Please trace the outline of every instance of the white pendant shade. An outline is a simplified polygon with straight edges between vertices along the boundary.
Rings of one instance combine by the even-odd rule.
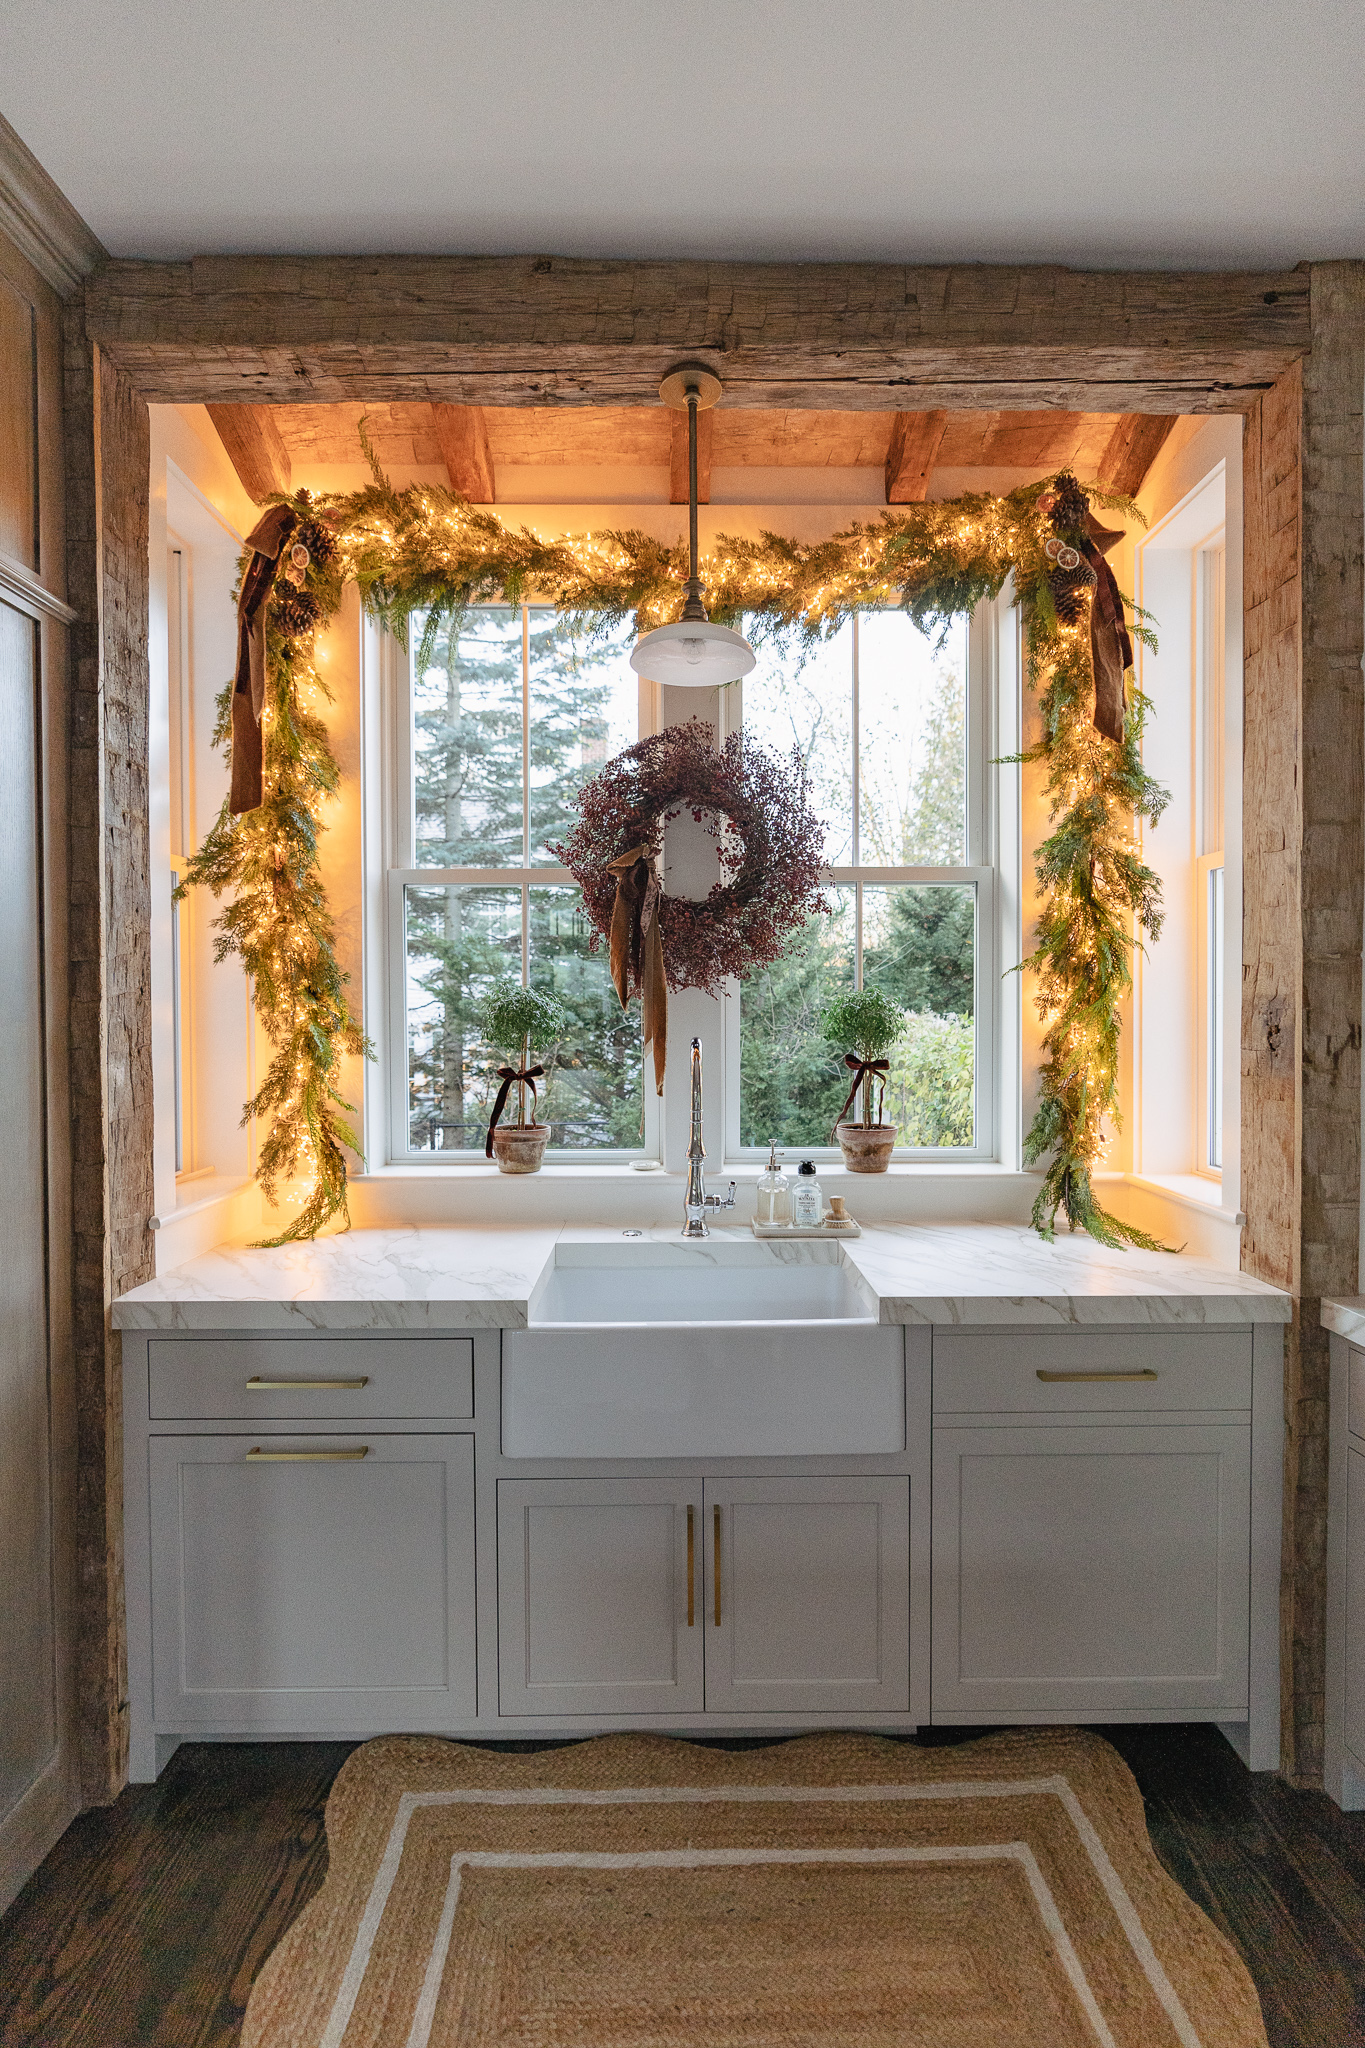
[[[744,676],[756,666],[755,653],[740,633],[712,622],[683,620],[654,629],[637,642],[629,658],[632,669],[651,680],[670,687],[714,688]]]

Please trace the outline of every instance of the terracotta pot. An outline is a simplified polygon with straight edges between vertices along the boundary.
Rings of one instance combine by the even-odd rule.
[[[837,1124],[836,1131],[846,1168],[856,1173],[883,1173],[887,1171],[896,1137],[896,1127],[890,1124],[876,1125],[845,1123]]]
[[[550,1126],[546,1124],[519,1126],[501,1123],[493,1131],[494,1154],[501,1172],[508,1174],[529,1174],[540,1170],[545,1149],[551,1133]]]

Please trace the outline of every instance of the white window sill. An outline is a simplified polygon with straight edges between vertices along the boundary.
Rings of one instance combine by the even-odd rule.
[[[964,1161],[934,1160],[893,1162],[885,1173],[875,1176],[851,1173],[841,1161],[817,1160],[817,1173],[822,1182],[837,1180],[866,1185],[872,1180],[920,1180],[944,1176],[956,1179],[1040,1178],[989,1160]],[[433,1178],[457,1181],[505,1178],[496,1164],[477,1157],[461,1163],[426,1164],[418,1160],[394,1162],[350,1176],[352,1184],[393,1182],[400,1180],[423,1182]],[[685,1173],[668,1174],[659,1164],[639,1168],[624,1160],[600,1163],[547,1161],[535,1177],[584,1184],[606,1182],[635,1183],[685,1178]],[[764,1161],[749,1160],[706,1166],[706,1178],[712,1190],[718,1182],[733,1179],[740,1184],[754,1183],[766,1169]],[[796,1149],[782,1164],[789,1177],[793,1175]]]
[[[1235,1214],[1224,1206],[1222,1185],[1220,1181],[1199,1174],[1142,1174],[1130,1173],[1112,1176],[1131,1185],[1160,1195],[1182,1207],[1204,1214],[1220,1215],[1234,1221],[1240,1227],[1246,1219],[1240,1211]],[[1097,1182],[1110,1176],[1096,1175]]]

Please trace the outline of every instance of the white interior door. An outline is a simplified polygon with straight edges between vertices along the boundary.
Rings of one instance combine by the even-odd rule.
[[[932,1707],[935,1715],[1057,1710],[1097,1720],[1113,1709],[1247,1712],[1248,1700],[1249,1512],[1249,1429],[1243,1425],[945,1428],[934,1431]]]
[[[744,1477],[707,1478],[705,1488],[706,1706],[712,1712],[820,1713],[906,1712],[909,1707],[909,1484],[906,1477]]]
[[[671,1715],[699,1712],[703,1705],[700,1570],[701,1481],[695,1479],[503,1480],[498,1486],[499,1702],[502,1715],[631,1714]]]
[[[258,1728],[304,1733],[339,1728],[436,1729],[475,1717],[474,1448],[471,1436],[372,1434],[367,1437],[157,1437],[149,1445],[153,1560],[153,1673],[156,1722],[165,1733]]]

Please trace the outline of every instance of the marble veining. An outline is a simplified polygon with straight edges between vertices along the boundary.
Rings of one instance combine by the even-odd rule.
[[[558,1245],[590,1259],[592,1246],[613,1246],[617,1255],[637,1243],[650,1261],[670,1246],[677,1256],[727,1262],[740,1248],[761,1246],[779,1262],[837,1257],[850,1265],[878,1305],[882,1323],[925,1325],[1063,1326],[1244,1324],[1289,1321],[1289,1296],[1257,1280],[1175,1254],[1109,1251],[1084,1235],[1062,1235],[1049,1246],[1027,1227],[998,1224],[867,1225],[861,1239],[781,1245],[733,1226],[698,1244],[682,1245],[675,1227],[656,1227],[625,1243],[620,1228],[421,1226],[356,1230],[270,1251],[224,1245],[119,1298],[112,1319],[119,1329],[264,1330],[526,1328],[530,1298],[546,1276]],[[1324,1306],[1324,1322],[1330,1310],[1356,1318],[1342,1334],[1365,1336],[1365,1300]]]
[[[1365,1343],[1365,1296],[1338,1298],[1324,1298],[1321,1303],[1321,1323],[1329,1330],[1357,1343]]]

